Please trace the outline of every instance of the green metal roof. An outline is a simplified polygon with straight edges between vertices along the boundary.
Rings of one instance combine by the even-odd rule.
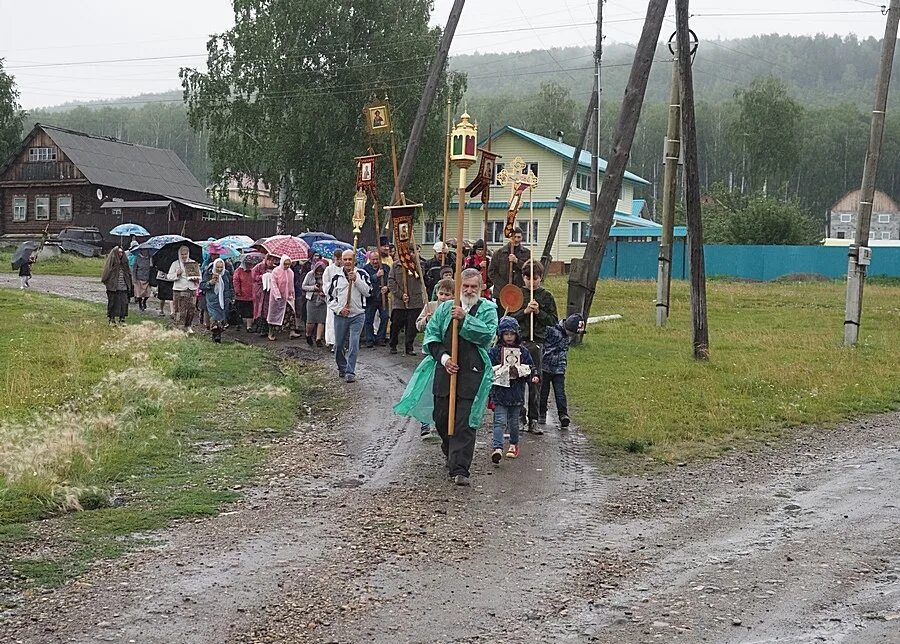
[[[571,161],[574,157],[575,150],[573,146],[515,127],[506,125],[490,137],[494,140],[507,131],[548,150],[567,160]],[[624,175],[624,179],[640,185],[651,185],[650,182],[630,172],[626,171]],[[582,150],[578,165],[590,169],[591,163],[591,155],[589,151]],[[598,168],[601,173],[605,173],[607,166],[607,160],[598,157]],[[480,145],[486,144],[486,138]]]

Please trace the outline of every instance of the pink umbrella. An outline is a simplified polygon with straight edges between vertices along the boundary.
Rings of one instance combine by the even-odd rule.
[[[221,256],[226,256],[232,254],[233,250],[217,242],[211,242],[206,246],[206,250],[208,254],[215,254]]]
[[[309,246],[302,240],[289,235],[278,235],[267,239],[261,244],[267,253],[278,256],[287,256],[292,260],[305,260],[309,258]]]

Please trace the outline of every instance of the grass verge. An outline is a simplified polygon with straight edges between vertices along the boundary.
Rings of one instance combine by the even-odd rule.
[[[40,260],[35,263],[32,268],[34,279],[38,279],[41,275],[53,275],[95,277],[99,279],[106,258],[100,257],[89,258],[72,253],[65,253],[56,257]],[[0,251],[0,272],[18,274],[17,270],[12,272],[11,264],[12,252],[8,251]]]
[[[100,306],[48,296],[0,289],[0,353],[6,358],[0,404],[0,586],[56,585],[84,570],[92,561],[117,555],[135,545],[139,533],[164,527],[175,518],[213,515],[239,494],[233,490],[251,480],[272,438],[290,432],[296,421],[299,400],[308,396],[314,384],[312,376],[262,350],[236,344],[216,345],[202,338],[190,338],[150,321],[117,329],[107,326]]]
[[[708,364],[691,359],[691,329],[688,284],[681,281],[673,282],[672,315],[666,328],[655,327],[655,282],[600,281],[591,315],[622,313],[623,319],[591,325],[583,346],[572,348],[566,383],[575,422],[589,432],[606,451],[641,453],[666,461],[713,455],[748,439],[763,439],[777,435],[782,429],[801,424],[833,423],[862,414],[894,410],[900,407],[900,372],[896,367],[897,347],[900,343],[900,285],[867,284],[859,347],[842,348],[845,285],[839,282],[809,283],[745,283],[714,281],[707,283],[711,354]],[[547,285],[564,307],[566,282],[554,277]]]

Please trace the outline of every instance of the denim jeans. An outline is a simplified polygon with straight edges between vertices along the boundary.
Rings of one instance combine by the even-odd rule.
[[[551,383],[553,387],[558,416],[568,416],[566,392],[565,394],[565,374],[551,374],[547,372],[542,372],[541,377],[540,412],[540,417],[546,417],[547,413],[549,395]]]
[[[522,405],[507,406],[495,404],[493,419],[493,449],[502,449],[504,445],[504,434],[508,432],[510,437],[509,441],[511,446],[519,443],[519,417],[522,409]]]
[[[335,357],[339,372],[355,375],[356,360],[359,350],[360,336],[364,325],[365,313],[360,313],[354,316],[350,317],[334,315],[335,339]],[[345,349],[346,344],[349,348]]]
[[[366,343],[385,342],[387,327],[389,317],[388,306],[383,306],[380,296],[375,302],[367,307],[365,313],[365,324],[364,328],[365,334]],[[377,313],[379,316],[379,327],[376,333],[374,327],[374,320]]]

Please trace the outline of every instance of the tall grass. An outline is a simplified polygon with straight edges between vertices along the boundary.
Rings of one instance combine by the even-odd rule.
[[[691,330],[688,287],[684,281],[673,283],[672,316],[666,328],[655,327],[655,283],[600,281],[591,314],[622,313],[623,319],[590,326],[583,346],[571,350],[567,380],[574,421],[590,432],[597,442],[613,451],[643,452],[667,460],[714,454],[743,440],[773,437],[786,427],[802,424],[831,423],[861,414],[900,408],[900,371],[896,367],[897,348],[900,344],[900,286],[867,285],[860,345],[852,350],[841,346],[845,284],[837,282],[777,284],[753,284],[718,281],[708,283],[711,360],[706,364],[691,359]],[[565,301],[565,283],[556,278],[549,285],[562,305]]]
[[[20,561],[22,568],[39,576],[35,583],[51,583],[76,573],[94,557],[115,555],[128,545],[122,536],[163,526],[174,517],[210,515],[236,496],[231,487],[249,480],[265,453],[264,438],[290,431],[296,419],[299,395],[309,390],[312,376],[298,373],[295,366],[279,363],[268,352],[230,343],[219,345],[149,322],[117,328],[106,326],[100,306],[41,295],[0,290],[0,356],[6,356],[0,400],[0,556],[5,542],[27,540],[34,519],[54,518],[78,545],[73,557],[70,545],[39,560]],[[200,444],[226,444],[231,447],[201,456]]]
[[[85,257],[71,253],[66,253],[51,258],[38,260],[33,266],[33,272],[36,279],[41,275],[65,275],[100,278],[105,259],[101,257]],[[12,251],[0,251],[0,272],[7,273],[13,272],[11,267]]]

